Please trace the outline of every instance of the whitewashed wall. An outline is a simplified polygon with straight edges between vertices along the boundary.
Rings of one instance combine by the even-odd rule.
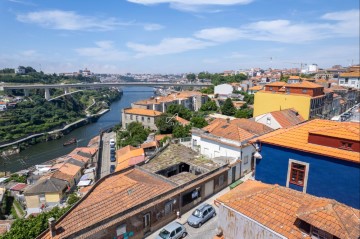
[[[277,129],[282,128],[280,124],[277,121],[272,115],[271,113],[265,113],[267,114],[260,115],[256,117],[255,116],[255,121],[262,124],[267,126],[273,129]],[[267,119],[269,118],[270,120]]]

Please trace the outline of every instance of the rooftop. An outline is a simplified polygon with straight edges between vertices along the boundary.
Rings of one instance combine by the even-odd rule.
[[[182,92],[173,93],[166,96],[159,96],[152,99],[141,100],[134,103],[135,104],[146,104],[144,105],[151,104],[158,104],[164,102],[171,102],[175,100],[180,100],[196,96],[204,95],[200,92],[196,91],[180,91]]]
[[[304,238],[304,232],[299,229],[297,225],[299,219],[316,227],[340,238],[352,239],[360,237],[360,211],[330,199],[320,198],[281,186],[265,184],[258,181],[248,180],[216,200],[222,203],[236,211],[254,220],[289,239]]]
[[[69,212],[56,222],[57,234],[54,238],[71,238],[76,236],[76,233],[82,234],[91,230],[96,225],[100,226],[111,221],[111,217],[120,217],[134,212],[126,212],[130,209],[141,204],[149,199],[157,196],[173,188],[171,184],[165,182],[151,175],[135,168],[124,173],[114,173],[101,180],[91,188],[89,193],[84,196],[79,203],[74,206]],[[48,231],[40,238],[51,238]]]
[[[341,137],[352,140],[356,139],[359,144],[359,129],[360,127],[358,123],[346,122],[341,122],[316,119],[287,129],[279,129],[275,131],[259,137],[252,140],[253,142],[260,141],[261,143],[265,143],[302,151],[344,160],[360,163],[359,153],[357,152],[310,143],[308,142],[309,132],[315,132],[332,137]]]
[[[258,86],[254,86],[250,88],[249,89],[249,90],[254,91],[262,90],[264,86],[260,85],[256,85]]]
[[[49,176],[45,176],[38,180],[35,184],[30,186],[25,190],[24,194],[27,195],[35,195],[43,193],[62,192],[67,186],[68,183],[63,180],[55,178]]]
[[[290,127],[301,123],[305,121],[299,113],[294,109],[286,109],[284,110],[271,112],[270,114],[272,115],[281,126],[283,128]]]
[[[161,112],[153,110],[146,109],[134,108],[127,108],[129,109],[124,109],[124,112],[127,114],[144,115],[147,116],[158,116],[162,114]]]
[[[288,84],[286,84],[285,87],[300,88],[309,88],[313,89],[318,88],[323,88],[323,86],[315,83],[309,82],[311,81],[301,81],[303,82]]]
[[[190,173],[194,175],[191,179],[195,178],[203,173],[207,173],[220,167],[221,165],[218,164],[209,159],[208,159],[187,147],[180,144],[170,144],[167,148],[149,162],[141,166],[142,169],[152,173],[156,173],[160,176],[179,185],[191,180],[184,180],[184,176],[179,175],[183,172]],[[174,176],[171,172],[179,166],[179,173]],[[167,171],[170,171],[169,175]],[[189,173],[188,176],[190,178]]]
[[[117,151],[117,155],[116,160],[117,162],[116,171],[119,171],[128,167],[139,163],[144,161],[145,160],[145,156],[144,149],[142,148],[138,148],[132,149],[129,147],[127,148],[131,150],[129,150],[125,152],[125,150],[121,149]],[[123,152],[125,153],[120,153]]]

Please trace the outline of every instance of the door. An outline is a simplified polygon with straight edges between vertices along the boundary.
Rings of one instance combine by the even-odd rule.
[[[234,167],[232,167],[232,182],[236,181],[235,180],[236,172],[236,166]]]
[[[205,190],[204,197],[206,198],[208,196],[212,195],[214,191],[214,180],[212,180],[210,181],[205,184]]]
[[[203,215],[204,221],[203,219],[204,222],[208,220],[209,216],[209,213],[207,208],[203,213]]]

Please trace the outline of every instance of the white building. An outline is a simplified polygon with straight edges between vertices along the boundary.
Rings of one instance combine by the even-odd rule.
[[[339,82],[338,80],[340,86],[355,88],[360,89],[360,71],[354,71],[352,72],[348,72],[340,74],[339,78]]]
[[[6,102],[0,102],[0,111],[5,111],[7,109],[7,105]]]
[[[214,87],[214,94],[218,94],[220,98],[221,97],[226,97],[231,94],[232,94],[233,90],[233,86],[229,84],[220,84],[222,85],[218,85]]]
[[[294,126],[301,123],[305,121],[299,113],[294,109],[287,109],[280,111],[276,111],[263,114],[256,117],[255,116],[255,121],[262,124],[274,129],[284,128]]]
[[[309,64],[307,68],[307,72],[310,73],[314,73],[318,72],[318,65],[316,64]]]
[[[255,165],[255,161],[253,156],[256,151],[252,145],[247,142],[254,137],[267,133],[273,130],[266,126],[247,119],[236,119],[232,120],[216,119],[211,124],[201,129],[194,129],[192,132],[192,148],[204,155],[214,160],[226,158],[229,162],[228,163],[233,164],[235,168],[234,170],[235,180],[254,169]]]

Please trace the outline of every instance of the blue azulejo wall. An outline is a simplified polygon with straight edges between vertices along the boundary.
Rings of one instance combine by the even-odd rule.
[[[258,159],[256,165],[256,170],[255,179],[270,184],[278,184],[282,186],[286,186],[289,163],[289,159],[300,161],[309,164],[308,169],[307,188],[306,193],[321,197],[331,198],[355,208],[360,208],[360,164],[318,155],[290,149],[275,146],[266,144],[262,144],[261,151],[262,159]],[[289,184],[289,187],[297,190],[302,191],[302,187],[291,184]]]

